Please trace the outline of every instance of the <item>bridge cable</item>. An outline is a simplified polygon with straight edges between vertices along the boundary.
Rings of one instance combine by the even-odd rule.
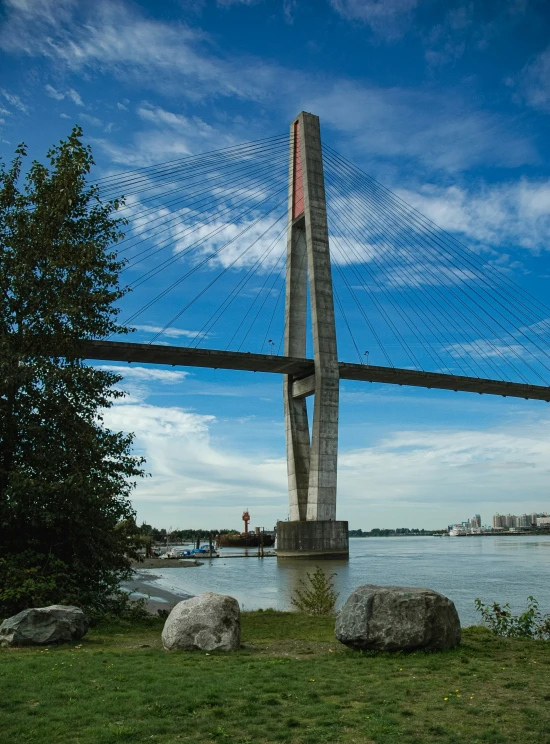
[[[215,250],[182,276],[175,281],[168,287],[157,295],[128,318],[124,323],[130,323],[136,318],[169,293],[173,289],[180,284],[210,261],[215,258],[226,248],[245,233],[267,215],[261,215],[257,219],[250,223],[239,233]],[[283,200],[269,211],[267,214],[271,213],[275,209],[283,204],[285,200]]]
[[[476,304],[478,307],[489,315],[493,321],[500,325],[500,327],[508,333],[509,331],[506,330],[498,320],[493,317],[491,313],[488,313],[486,309],[481,306],[476,300],[473,300],[474,304]],[[489,339],[485,339],[486,342],[493,346],[493,348],[497,349],[497,351],[498,351],[497,347],[494,347],[494,345]],[[545,379],[543,378],[542,378],[529,364],[530,369],[542,379]],[[478,316],[477,316],[480,321],[485,323],[486,326],[487,324],[483,319]],[[431,267],[426,265],[427,264],[424,264],[425,268],[427,266],[428,270],[431,271]],[[546,366],[540,360],[536,360],[544,366]],[[527,348],[523,345],[527,352],[531,354]],[[435,290],[438,291],[438,289],[436,286]],[[479,293],[476,292],[476,293],[478,296],[479,297]],[[542,353],[545,353],[543,349],[540,350],[544,352]],[[517,358],[520,358],[518,354],[515,355],[519,357]],[[417,255],[417,259],[420,260],[418,256]],[[463,294],[464,292],[464,291],[461,287]],[[470,307],[470,311],[473,312],[471,308]],[[517,371],[519,372],[520,371],[516,369],[516,371]],[[514,351],[512,348],[512,352]],[[483,299],[484,298],[479,298],[481,299]],[[515,339],[516,341],[518,340],[516,339]],[[531,343],[533,343],[532,340]],[[473,291],[475,292],[475,290]],[[521,343],[520,341],[519,343]],[[523,359],[522,361],[524,361]]]
[[[500,321],[494,317],[492,313],[485,308],[474,298],[469,297],[470,301],[474,303],[484,313],[508,334],[510,331],[504,327]],[[543,377],[508,344],[508,349],[536,375],[547,384]],[[510,364],[520,376],[522,376],[520,371],[511,362],[507,361],[500,350],[489,338],[485,337],[484,341],[490,345],[496,350],[498,355],[502,357],[506,363]],[[544,362],[533,355],[531,351],[520,341],[514,338],[514,340],[522,346],[539,364],[548,369]],[[478,318],[478,320],[488,327],[491,332],[494,333],[483,316],[479,316],[470,306],[469,310]],[[533,345],[537,346],[542,353],[547,357],[547,353],[535,342],[525,336]],[[474,287],[473,290],[474,294],[482,301],[486,301]],[[467,298],[469,296],[462,287],[459,288]],[[416,260],[421,261],[418,255]]]
[[[151,226],[164,219],[164,226],[173,220],[176,214],[186,209],[194,216],[211,212],[210,202],[216,203],[233,198],[237,194],[250,188],[260,174],[252,175],[250,169],[235,177],[224,181],[224,187],[225,191],[221,191],[220,186],[210,185],[201,191],[188,195],[181,196],[181,189],[178,198],[146,210],[135,212],[129,217],[135,222],[142,220],[150,214],[165,210],[170,206],[184,202],[183,206],[177,209],[158,216],[147,222],[147,228],[142,231],[141,226],[131,227],[129,232],[137,232],[139,236],[157,229]],[[120,250],[120,245],[135,239],[136,236],[131,236],[117,242],[117,250],[120,254],[136,246],[132,245]],[[269,162],[260,172],[262,175],[267,172],[272,178],[274,173],[273,163]],[[204,208],[197,211],[197,206],[204,203],[208,205]],[[232,184],[232,188],[227,188],[228,184]],[[193,210],[189,209],[193,205]]]
[[[413,364],[423,370],[422,364],[416,356],[407,342],[377,299],[375,295],[368,287],[368,282],[365,286],[366,290],[382,316],[390,326],[399,341],[401,341],[402,347],[406,349],[407,353]],[[375,273],[371,271],[370,267],[365,266],[365,269],[377,286],[380,292],[385,296],[396,312],[405,323],[418,342],[419,338],[406,311],[402,311],[385,287],[379,281]],[[340,234],[340,239],[344,241],[353,253],[358,256],[354,247],[344,234]],[[433,362],[437,365],[437,362],[432,355],[428,344],[420,342],[420,344],[431,357]],[[344,253],[338,245],[335,245],[338,251],[344,258]],[[358,274],[359,269],[354,267],[354,273]],[[361,265],[361,258],[359,257],[360,261],[359,265]]]
[[[163,328],[160,332],[159,332],[150,340],[149,345],[153,343],[159,336],[177,320],[209,289],[231,268],[236,264],[239,259],[243,256],[271,229],[286,215],[284,213],[262,233],[240,254],[227,266],[204,288],[190,301],[185,305],[183,309],[176,314]],[[286,197],[267,214],[270,213],[287,201]]]
[[[372,189],[377,189],[385,194],[387,199],[393,199],[407,217],[424,226],[422,230],[430,229],[433,234],[437,233],[450,251],[454,250],[457,255],[461,255],[469,264],[474,266],[473,270],[479,272],[483,269],[495,275],[497,280],[510,285],[513,291],[521,297],[525,296],[529,302],[537,304],[546,315],[550,315],[550,308],[529,292],[511,279],[499,269],[490,263],[482,262],[473,251],[443,228],[440,227],[399,196],[351,163],[327,146],[323,145],[323,148],[328,150],[346,166],[348,170],[353,172],[355,176],[367,182]],[[526,311],[530,311],[529,305],[524,304],[520,299],[516,299]],[[479,278],[484,279],[483,273],[476,274]],[[546,323],[550,324],[550,319],[544,319]],[[476,261],[479,266],[475,268]]]
[[[476,277],[489,292],[493,292],[503,298],[504,302],[522,308],[524,312],[532,315],[532,310],[520,299],[523,295],[540,306],[546,314],[550,313],[550,309],[526,291],[489,263],[481,263],[473,252],[444,230],[436,225],[423,215],[386,188],[367,175],[355,168],[355,175],[359,175],[366,184],[363,188],[367,188],[371,196],[376,193],[375,186],[380,191],[384,192],[386,203],[389,201],[396,208],[408,219],[420,224],[423,233],[425,233],[429,242],[433,242],[441,249],[446,251],[445,259],[455,267],[464,272],[464,267],[456,264],[449,258],[448,253],[464,258]],[[498,290],[498,282],[510,285],[512,293],[503,296]],[[497,285],[490,285],[481,270],[484,269],[494,275]],[[550,320],[546,318],[541,319],[534,317],[537,324],[543,323],[550,324]],[[498,302],[505,311],[509,309]],[[437,254],[440,259],[441,254]]]
[[[224,148],[207,151],[195,155],[190,154],[177,159],[166,161],[149,166],[142,166],[137,168],[124,171],[117,174],[112,174],[90,182],[93,186],[113,181],[127,179],[131,173],[136,175],[143,172],[172,165],[176,163],[187,163],[218,154],[219,155],[236,153],[237,155],[244,148],[259,146],[263,144],[268,144],[273,141],[289,139],[289,134],[281,134]]]
[[[357,296],[340,266],[339,262],[335,261],[334,265],[342,279],[350,295],[354,301],[374,338],[375,338],[378,346],[381,350],[387,361],[390,367],[395,367],[385,347],[377,333],[368,316],[365,312]],[[330,229],[332,220],[330,215],[327,212],[327,221]],[[344,261],[347,262],[346,257],[339,251]]]
[[[502,356],[503,360],[508,363],[506,359],[500,350],[489,341],[491,340],[486,339],[486,342],[494,346],[494,348],[497,354],[498,355]],[[361,258],[352,244],[350,243],[350,247],[355,256],[360,260],[361,260]],[[527,381],[525,377],[522,375],[521,371],[516,368],[514,368],[518,375],[524,379],[524,381]],[[458,359],[454,358],[453,360],[455,364],[457,364],[460,368],[461,366],[460,362]],[[502,371],[495,367],[494,369],[496,370],[497,375],[503,374],[502,373]],[[360,241],[362,239],[361,238],[360,234],[356,234],[356,239]],[[427,351],[426,346],[425,344],[421,344],[422,347]],[[491,363],[490,360],[485,360],[488,364],[492,365],[492,361]],[[465,360],[467,364],[468,362],[468,356],[466,354]],[[483,322],[483,318],[478,316],[478,319],[482,322]],[[444,362],[443,363],[443,367],[447,367]],[[382,270],[385,275],[386,273],[382,267]],[[467,322],[469,322],[465,315],[464,316]],[[391,280],[390,281],[395,285],[395,284],[396,283]],[[458,345],[461,345],[460,341]],[[468,366],[470,366],[469,363]],[[378,263],[380,262],[375,262]],[[432,359],[433,361],[433,356]]]
[[[262,255],[258,257],[254,263],[226,297],[211,316],[204,324],[192,345],[196,348],[229,308],[237,297],[239,293],[255,274],[257,270],[263,266],[265,260],[270,256],[286,227],[283,227],[274,240],[268,246]],[[279,259],[272,265],[275,266]],[[267,276],[271,276],[271,271]]]
[[[193,162],[189,162],[177,167],[157,169],[153,166],[145,173],[135,177],[131,171],[114,183],[108,184],[95,183],[92,188],[100,189],[103,194],[119,194],[122,189],[138,189],[138,193],[156,188],[155,184],[168,184],[183,180],[186,175],[197,178],[205,170],[211,170],[224,164],[228,165],[237,164],[265,154],[280,150],[288,153],[287,141],[281,140],[258,147],[241,148],[241,152],[235,152],[228,158],[227,153],[214,156],[197,156]]]
[[[426,352],[428,347],[434,351],[438,358],[441,365],[451,374],[453,374],[443,359],[435,349],[431,345],[422,333],[421,335],[423,340],[420,345]],[[372,258],[373,262],[387,278],[388,283],[399,289],[400,287],[394,280],[391,275],[387,275],[383,268],[383,267],[374,255]],[[362,258],[351,242],[350,245],[351,250],[360,263],[362,263],[361,258]],[[350,210],[348,210],[347,216],[348,226],[354,221]],[[437,340],[437,329],[432,327],[431,329]],[[327,182],[327,190],[330,191],[330,177]],[[432,313],[431,309],[428,304],[426,307],[428,313]],[[416,305],[414,298],[410,301]],[[432,361],[436,361],[432,355]],[[344,252],[340,250],[341,256]],[[341,235],[342,239],[345,236]],[[408,312],[406,317],[409,317]],[[410,324],[408,328],[411,328]],[[416,337],[418,341],[418,336],[416,336]],[[421,333],[420,330],[417,332]],[[397,267],[398,271],[399,267]]]
[[[344,321],[351,338],[354,347],[358,356],[359,364],[363,364],[363,359],[360,353],[354,337],[343,306],[341,302],[335,285],[333,285],[333,291],[336,302]]]
[[[212,223],[214,223],[222,216],[228,217],[234,211],[243,205],[249,204],[252,196],[260,196],[264,194],[266,189],[266,184],[262,183],[252,194],[249,191],[240,201],[213,214],[210,212],[208,219],[190,226],[186,225],[166,238],[164,238],[129,258],[124,270],[128,270],[142,261],[136,260],[148,253],[148,258],[161,252],[168,246],[185,238]],[[226,229],[229,225],[225,222],[192,245],[204,242],[207,238],[217,234]],[[236,219],[238,219],[266,201],[266,198],[238,215]],[[268,184],[270,188],[279,184],[281,180],[274,180]],[[144,241],[140,241],[131,246],[133,248],[141,242],[148,242],[152,239],[149,238]],[[234,224],[235,219],[231,218]],[[166,231],[162,230],[159,234]]]
[[[406,267],[403,263],[404,268],[402,270],[400,265],[394,257],[393,262],[391,257],[400,256],[402,259],[405,254],[414,267],[414,263],[411,261],[407,252],[403,254],[392,251],[393,245],[384,239],[384,242],[389,249],[385,256],[388,263],[396,268],[400,275],[404,277],[404,281],[405,285],[409,284],[410,274],[406,272]],[[442,314],[446,315],[450,324],[456,328],[452,315],[448,315],[443,306],[437,303],[439,309]],[[383,225],[380,221],[378,214],[369,210],[369,220],[381,224],[381,229],[383,229]],[[432,310],[429,303],[425,304],[421,296],[420,296],[419,300],[425,307],[429,315],[433,316],[437,319]],[[465,353],[464,361],[473,372],[475,377],[475,372],[469,363],[468,356],[463,346],[461,347]],[[421,259],[417,256],[417,261],[433,275],[433,273],[430,266],[421,263]],[[351,220],[357,222],[364,229],[363,221],[356,218],[354,220],[352,215]],[[461,367],[460,361],[453,359],[454,363]],[[453,307],[453,311],[460,313],[460,308]],[[433,289],[440,294],[438,287],[434,285]],[[405,248],[406,246],[400,240],[396,241]],[[442,294],[442,297],[448,304],[449,300]],[[432,329],[437,339],[438,332],[432,328]],[[461,346],[460,340],[456,338],[457,345]],[[465,321],[469,322],[465,315],[464,317]],[[495,369],[499,375],[499,370],[495,367]],[[348,207],[348,216],[351,211]],[[446,344],[442,344],[443,348]],[[436,323],[435,329],[437,326],[437,321]]]
[[[139,286],[171,265],[179,260],[190,252],[194,248],[213,236],[218,234],[227,228],[230,225],[224,224],[181,251],[174,256],[164,261],[159,265],[149,270],[133,281],[127,286],[134,287]],[[276,194],[269,194],[263,201],[258,204],[254,205],[238,215],[236,219],[241,219],[253,211],[266,202],[271,201],[274,195],[278,194],[287,189],[286,185],[274,193]],[[260,217],[247,225],[244,230],[229,241],[226,245],[230,244],[258,222],[262,218]]]

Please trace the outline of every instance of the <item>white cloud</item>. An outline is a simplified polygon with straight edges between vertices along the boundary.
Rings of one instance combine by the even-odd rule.
[[[389,504],[430,504],[448,508],[453,502],[462,505],[493,502],[496,512],[498,504],[530,499],[543,505],[548,501],[548,484],[550,447],[545,431],[548,421],[542,420],[536,424],[498,428],[491,428],[484,431],[462,430],[411,431],[394,433],[371,448],[343,453],[340,458],[340,488],[344,502],[351,504],[385,501]],[[364,473],[369,473],[368,490],[364,487]],[[526,470],[529,474],[526,483]]]
[[[194,339],[202,332],[199,331],[189,330],[170,327],[164,330],[162,326],[148,325],[137,325],[133,326],[136,330],[156,334],[162,332],[162,335],[171,338],[178,338],[180,337]]]
[[[412,18],[412,13],[418,5],[418,0],[329,0],[334,10],[347,20],[358,21],[367,25],[376,33],[389,39],[397,38],[402,35],[409,26]]]
[[[20,97],[4,89],[0,89],[0,95],[13,107],[25,114],[27,114],[29,110],[27,106],[21,101]]]
[[[73,89],[69,89],[66,94],[67,97],[72,100],[75,104],[79,106],[83,106],[84,105],[82,100],[78,92]]]
[[[114,143],[110,140],[98,139],[91,140],[114,162],[129,166],[143,166],[165,161],[211,149],[217,149],[235,144],[237,134],[228,134],[219,131],[198,117],[189,117],[152,105],[145,101],[138,106],[136,112],[140,119],[149,125],[148,129],[134,133],[132,144],[121,146]]]
[[[550,112],[550,45],[533,60],[533,61],[526,65],[516,80],[511,79],[507,81],[509,85],[517,85],[519,97],[525,101],[531,107],[548,112]]]
[[[224,56],[205,32],[184,24],[151,19],[132,7],[118,2],[99,2],[86,5],[60,3],[60,14],[55,14],[55,3],[44,0],[36,4],[11,0],[0,44],[8,53],[41,56],[80,74],[91,70],[98,74],[109,74],[127,83],[176,96],[185,103],[224,97],[260,104],[263,108],[252,127],[249,122],[226,121],[211,134],[204,131],[204,124],[158,107],[141,105],[141,114],[155,129],[137,134],[133,146],[120,146],[107,141],[98,141],[107,155],[132,167],[202,149],[206,141],[222,141],[229,127],[245,141],[264,131],[274,105],[289,117],[301,109],[318,112],[325,123],[343,134],[348,152],[371,152],[373,161],[403,160],[420,162],[425,169],[457,170],[483,164],[513,167],[537,161],[537,154],[528,137],[513,132],[500,116],[476,111],[474,104],[452,90],[438,92],[399,88],[382,88],[280,67],[276,63],[243,56]],[[382,3],[371,0],[337,0],[340,12],[362,17],[372,24],[401,16],[413,8],[413,0],[394,0]],[[272,91],[278,92],[274,102]]]
[[[45,87],[45,92],[46,90],[47,95],[57,100],[62,100],[65,98],[65,94],[57,90],[52,86],[48,83]]]
[[[100,365],[99,368],[108,371],[121,375],[126,379],[134,380],[143,382],[148,381],[159,382],[163,384],[174,384],[182,381],[189,373],[185,371],[178,371],[168,370],[156,367],[150,368],[134,366]]]
[[[210,53],[211,43],[207,35],[182,23],[150,20],[121,2],[98,2],[86,7],[60,2],[60,14],[55,13],[56,3],[48,0],[34,4],[9,0],[9,13],[0,38],[0,46],[7,52],[49,57],[75,71],[91,68],[103,71],[110,70],[116,75],[157,89],[163,87],[179,94],[184,91],[193,98],[201,98],[216,93],[222,95],[260,95],[264,99],[267,94],[262,85],[262,66],[258,65],[243,75],[236,74],[230,62],[223,61]],[[189,81],[185,87],[181,85],[184,80]]]
[[[440,527],[481,510],[484,522],[489,521],[491,511],[500,511],[548,508],[548,488],[550,445],[547,434],[550,421],[544,417],[531,418],[510,407],[511,418],[506,425],[477,430],[473,429],[445,429],[392,432],[368,447],[340,452],[338,503],[339,517],[368,529],[374,526],[397,526],[400,522],[411,526]],[[232,438],[212,434],[220,424],[215,417],[177,408],[131,403],[126,405],[117,404],[105,413],[105,423],[110,429],[136,432],[135,449],[147,458],[147,469],[153,477],[139,482],[133,498],[141,517],[158,525],[169,526],[168,519],[191,526],[211,524],[230,516],[244,505],[261,511],[267,524],[287,516],[287,485],[283,443],[277,457],[262,451],[255,438],[255,426],[278,426],[275,422],[233,421],[232,425],[250,433],[248,439],[236,448]]]
[[[229,7],[237,5],[252,6],[257,4],[264,0],[216,0],[218,7]]]
[[[297,4],[297,0],[283,0],[283,15],[286,23],[291,24],[294,22],[294,13]]]
[[[61,100],[68,99],[72,100],[75,104],[79,106],[83,106],[84,104],[78,92],[71,88],[64,92],[59,91],[49,84],[45,85],[45,90],[48,96],[57,100]]]
[[[399,190],[399,195],[440,227],[456,235],[462,235],[482,246],[517,246],[537,254],[550,248],[550,212],[548,206],[550,202],[550,181],[522,179],[518,182],[490,185],[481,184],[469,190],[456,186],[445,188],[429,184],[417,191]]]
[[[206,136],[212,136],[214,128],[197,117],[188,118],[183,115],[172,112],[145,102],[137,108],[137,114],[143,120],[151,122],[158,126],[167,126],[177,129],[181,129],[189,133],[194,132]]]
[[[147,457],[147,470],[154,476],[139,483],[133,499],[139,510],[148,509],[157,514],[157,522],[161,521],[163,506],[176,506],[179,518],[200,523],[203,515],[213,509],[218,513],[220,505],[239,509],[242,505],[243,494],[253,497],[254,502],[277,499],[286,510],[286,466],[282,458],[272,459],[239,452],[226,443],[213,442],[209,429],[217,423],[214,416],[197,414],[175,407],[157,407],[145,404],[135,405],[114,405],[105,412],[105,423],[110,429],[136,432],[135,449]],[[191,516],[188,512],[189,505],[197,506],[198,501],[199,509],[192,509],[198,516]],[[220,518],[210,514],[210,521]]]
[[[499,115],[477,110],[457,92],[448,89],[444,97],[431,91],[423,91],[407,88],[377,88],[343,80],[332,86],[325,86],[321,93],[312,92],[302,102],[304,110],[315,111],[323,122],[339,132],[339,149],[356,154],[360,153],[367,169],[377,168],[380,161],[390,161],[394,166],[397,158],[409,163],[411,159],[420,163],[427,170],[459,171],[480,164],[513,167],[525,163],[537,162],[538,156],[529,140],[513,133]]]
[[[103,122],[98,118],[88,114],[84,113],[80,113],[79,116],[80,119],[94,126],[103,126]]]
[[[192,219],[193,232],[184,237],[177,239],[173,249],[174,253],[180,253],[199,241],[204,241],[189,254],[188,260],[193,264],[197,264],[208,256],[212,256],[208,263],[209,267],[236,268],[249,267],[261,260],[261,271],[268,271],[278,262],[285,245],[285,222],[282,218],[277,224],[273,224],[277,218],[286,215],[286,204],[282,204],[272,216],[264,218],[248,218],[237,223],[218,221],[204,224]]]

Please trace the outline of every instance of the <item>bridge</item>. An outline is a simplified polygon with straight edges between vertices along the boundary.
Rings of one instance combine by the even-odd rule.
[[[82,341],[82,356],[88,359],[282,374],[287,455],[290,520],[278,522],[278,558],[346,558],[348,554],[348,524],[336,518],[339,380],[352,380],[550,401],[548,332],[550,311],[490,262],[466,247],[321,142],[319,118],[303,111],[290,125],[290,137],[274,137],[103,179],[98,185],[109,196],[127,194],[131,233],[128,244],[118,252],[132,251],[127,269],[147,269],[129,285],[136,289],[160,275],[167,268],[184,267],[184,273],[126,319],[127,325],[186,282],[196,292],[164,326],[148,325],[139,328],[156,335],[146,344],[104,339]],[[239,280],[206,320],[199,314],[200,331],[174,330],[174,324],[233,270]],[[200,348],[223,317],[229,320],[230,346],[243,330],[248,329],[237,350]],[[240,350],[272,297],[275,301],[267,316],[260,353]],[[263,284],[237,325],[235,309],[254,276],[264,277]],[[336,308],[340,327],[349,334],[358,363],[338,359]],[[285,300],[281,338],[275,352],[274,321],[283,289]],[[191,339],[186,346],[153,343],[164,334]],[[352,311],[363,327],[359,342],[348,317]],[[333,282],[336,276],[352,303],[351,310]],[[275,261],[272,254],[286,233],[286,245]],[[368,363],[370,354],[385,358],[386,365]],[[312,422],[305,402],[308,396],[314,396]],[[360,353],[360,341],[377,351]],[[168,246],[173,252],[165,260],[161,253]],[[394,366],[395,354],[405,363]],[[267,342],[272,353],[262,353]]]

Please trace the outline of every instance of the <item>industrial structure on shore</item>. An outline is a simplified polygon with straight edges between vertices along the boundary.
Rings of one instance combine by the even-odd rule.
[[[275,541],[274,537],[271,533],[267,533],[259,527],[256,527],[254,531],[250,533],[248,524],[250,517],[248,510],[244,510],[242,517],[244,524],[244,531],[241,533],[234,533],[220,534],[218,538],[218,543],[219,547],[237,547],[241,548],[258,547],[269,547],[273,546]]]

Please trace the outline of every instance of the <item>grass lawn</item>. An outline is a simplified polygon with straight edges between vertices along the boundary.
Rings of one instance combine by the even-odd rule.
[[[423,744],[433,742],[550,744],[550,642],[496,638],[483,628],[465,629],[461,648],[448,652],[388,655],[351,652],[334,640],[332,618],[312,618],[292,613],[244,613],[242,619],[242,650],[232,653],[164,652],[160,644],[161,620],[151,625],[118,625],[92,629],[79,646],[74,644],[46,649],[0,649],[0,741],[12,744],[23,742],[97,744],[116,742],[218,742],[239,743],[284,742],[295,744],[330,742]]]

